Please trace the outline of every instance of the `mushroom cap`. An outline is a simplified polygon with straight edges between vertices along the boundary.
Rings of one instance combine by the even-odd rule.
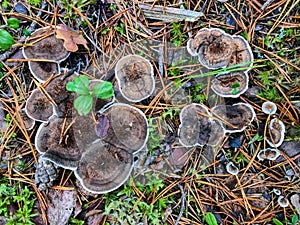
[[[80,181],[83,187],[89,191],[95,193],[106,193],[114,190],[121,186],[128,178],[132,170],[133,164],[133,156],[126,151],[106,142],[100,141],[98,140],[90,145],[82,156],[77,169],[75,171],[75,175]]]
[[[212,115],[217,118],[221,118],[222,125],[226,132],[231,133],[240,132],[244,130],[253,120],[256,114],[252,106],[248,104],[244,103],[236,103],[238,104],[228,105],[218,105],[212,108]]]
[[[234,66],[232,65],[242,64],[242,65],[238,67],[251,67],[253,64],[254,59],[252,51],[250,46],[248,42],[241,36],[237,35],[233,35],[234,49],[229,63],[228,66]],[[246,71],[250,70],[250,68],[245,70]]]
[[[32,130],[35,124],[35,120],[29,117],[26,112],[25,109],[21,109],[19,112],[19,113],[21,117],[24,122],[25,128],[28,130]]]
[[[289,204],[289,202],[287,198],[283,196],[279,196],[278,199],[278,201],[277,201],[280,206],[284,208],[288,206]]]
[[[67,119],[64,126],[64,118],[58,118],[57,116],[53,116],[49,119],[49,123],[45,124],[45,123],[41,124],[39,128],[35,137],[35,144],[36,148],[39,153],[43,154],[43,158],[47,159],[64,168],[71,169],[75,169],[78,165],[78,163],[82,155],[82,153],[78,147],[76,141],[73,127],[68,128],[69,124],[71,123],[71,119]],[[64,131],[67,133],[63,135]]]
[[[247,73],[241,72],[233,72],[231,73],[227,73],[219,74],[212,80],[211,85],[212,90],[218,95],[222,97],[229,97],[236,98],[238,97],[245,92],[248,88],[248,84],[249,78]],[[233,87],[233,86],[238,83],[239,85],[237,93],[233,93],[234,88]]]
[[[265,114],[272,115],[276,113],[277,109],[277,107],[275,103],[267,101],[268,102],[264,102],[262,105],[262,110]]]
[[[31,37],[29,38],[27,42],[27,46],[23,48],[23,55],[28,59],[42,59],[53,60],[57,62],[60,62],[64,60],[69,56],[69,52],[64,48],[63,44],[64,44],[62,40],[56,38],[54,33],[51,27],[47,27],[41,28],[32,33]]]
[[[51,75],[56,75],[60,73],[60,67],[58,63],[48,62],[38,62],[30,61],[28,62],[29,68],[32,74],[40,83],[44,83],[45,81],[51,77]]]
[[[219,145],[225,136],[225,131],[220,122],[219,122],[215,120],[210,119],[211,133],[210,131],[208,142],[207,140],[207,145],[214,146],[215,146]]]
[[[47,97],[38,89],[36,89],[32,91],[32,92],[28,99],[27,99],[25,107],[25,111],[28,116],[34,120],[42,122],[47,122],[50,117],[54,114],[54,107]]]
[[[199,63],[209,69],[214,69],[223,68],[227,66],[230,61],[231,56],[234,49],[234,43],[233,38],[222,30],[217,28],[211,28],[209,29],[205,28],[200,30],[197,34],[194,39],[191,39],[188,43],[187,48],[189,53],[194,56],[198,56]]]
[[[120,87],[120,91],[125,99],[131,102],[138,102],[143,100],[149,97],[154,91],[155,86],[154,73],[153,67],[150,61],[138,55],[127,55],[119,60],[115,68],[115,75],[117,80]]]
[[[233,175],[237,175],[239,173],[239,169],[232,163],[234,162],[229,162],[226,166],[226,171],[231,174]]]
[[[266,140],[268,144],[272,147],[278,147],[283,143],[285,135],[285,127],[284,123],[280,120],[276,118],[275,118],[271,120],[269,126],[269,130],[267,131],[267,135]]]
[[[208,140],[211,132],[210,122],[209,117],[210,119],[210,114],[208,110],[204,106],[200,104],[193,103],[186,106],[181,110],[180,115],[180,121],[181,123],[178,130],[179,141],[184,147],[201,146],[206,145]]]
[[[105,134],[99,136],[104,141],[115,145],[116,147],[121,148],[131,153],[135,153],[142,149],[145,145],[147,141],[148,137],[148,124],[147,119],[143,112],[135,107],[125,104],[121,103],[117,103],[112,105],[105,109],[102,113],[106,118],[109,122],[108,127],[106,127],[107,123],[98,124],[97,130],[105,129]],[[105,126],[105,128],[100,126]]]
[[[264,159],[270,160],[272,161],[277,159],[281,154],[277,149],[276,149],[266,148],[268,149],[263,149],[258,152],[257,157],[260,161],[266,160]]]

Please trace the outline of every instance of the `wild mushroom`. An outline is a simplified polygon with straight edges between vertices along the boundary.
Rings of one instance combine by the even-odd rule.
[[[212,115],[222,122],[222,125],[226,132],[231,133],[240,132],[244,130],[253,120],[255,116],[256,115],[254,110],[251,105],[244,103],[236,103],[238,104],[228,105],[218,105],[212,108]]]
[[[262,161],[266,159],[267,160],[273,161],[277,159],[281,154],[277,149],[276,149],[266,148],[268,149],[263,149],[258,152],[257,157],[260,160],[258,161]]]
[[[29,130],[33,129],[33,128],[35,124],[35,120],[29,117],[26,113],[25,109],[21,109],[19,112],[20,115],[24,123],[26,129]]]
[[[272,147],[278,147],[283,143],[285,135],[285,127],[284,123],[280,120],[276,118],[275,118],[271,120],[269,125],[268,127],[266,140],[268,144]]]
[[[300,214],[300,201],[299,194],[293,194],[290,198],[291,204],[295,207],[298,214],[299,216]]]
[[[47,27],[36,30],[27,41],[26,45],[23,49],[23,54],[26,59],[33,59],[46,60],[42,61],[37,62],[29,61],[29,68],[33,76],[40,82],[45,82],[49,77],[55,73],[56,75],[60,73],[58,63],[64,60],[69,56],[69,52],[64,48],[62,40],[56,38],[51,27]],[[52,60],[56,62],[49,62],[47,60]]]
[[[211,85],[212,90],[218,95],[222,97],[229,97],[236,98],[238,97],[245,92],[248,88],[248,80],[249,82],[248,74],[244,72],[233,72],[231,73],[219,74],[212,80]]]
[[[287,207],[288,207],[289,203],[288,199],[287,198],[283,196],[279,196],[278,199],[278,201],[277,201],[280,206],[284,208]]]
[[[231,174],[233,175],[237,175],[239,173],[239,169],[232,163],[234,162],[229,162],[226,166],[226,171]]]
[[[130,153],[135,153],[142,149],[145,145],[147,141],[148,137],[148,123],[146,118],[143,112],[136,108],[127,104],[117,103],[110,106],[103,111],[98,119],[98,123],[95,128],[98,135],[103,141],[113,144],[117,147],[124,149]]]
[[[52,76],[60,73],[60,67],[58,63],[52,62],[37,62],[31,61],[33,62],[28,62],[29,68],[33,76],[41,83],[43,83]]]
[[[127,55],[119,60],[115,68],[115,75],[117,80],[120,87],[120,91],[123,97],[127,100],[131,102],[138,102],[143,100],[149,97],[153,92],[155,87],[154,72],[153,67],[150,61],[138,55]]]
[[[275,103],[267,101],[268,102],[264,102],[262,105],[262,110],[265,114],[272,115],[276,113],[277,109],[277,107]]]
[[[223,68],[227,66],[230,61],[232,54],[234,50],[234,43],[233,38],[222,30],[217,28],[204,28],[199,30],[197,34],[194,39],[190,39],[188,42],[187,47],[188,52],[193,56],[197,56],[200,63],[204,66],[209,69],[214,69]]]
[[[281,191],[278,189],[274,188],[273,190],[274,194],[280,196],[281,195]]]
[[[229,63],[228,66],[238,65],[241,64],[239,67],[246,67],[249,68],[245,70],[245,72],[248,71],[253,64],[254,59],[253,54],[251,48],[249,44],[242,36],[235,35],[231,36],[233,37],[234,49]]]
[[[225,136],[225,131],[220,122],[219,122],[215,120],[210,119],[210,123],[211,131],[209,135],[208,142],[207,140],[207,145],[212,146],[218,146],[224,138]]]
[[[206,144],[209,138],[211,131],[210,123],[209,119],[210,115],[207,109],[203,106],[199,104],[195,103],[188,105],[183,108],[180,113],[180,121],[181,123],[178,130],[179,141],[182,145],[186,147],[190,147],[199,145],[202,146]]]
[[[75,170],[75,174],[77,178],[81,183],[84,188],[93,193],[106,193],[112,191],[116,189],[124,183],[128,178],[132,170],[133,162],[133,156],[128,152],[109,143],[98,140],[90,145],[83,154],[77,169]]]
[[[34,120],[42,122],[47,122],[47,121],[54,113],[54,107],[47,97],[40,91],[40,90],[36,89],[32,91],[32,92],[28,99],[27,99],[25,107],[25,111],[28,116]]]
[[[35,145],[38,152],[42,154],[44,158],[49,160],[64,168],[71,169],[75,169],[78,165],[78,163],[81,158],[82,153],[78,147],[76,141],[73,127],[69,126],[71,122],[71,119],[64,120],[64,118],[59,118],[56,116],[52,116],[47,124],[43,123],[40,126],[35,137]]]

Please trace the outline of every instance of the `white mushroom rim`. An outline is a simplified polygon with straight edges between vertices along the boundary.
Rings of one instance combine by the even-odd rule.
[[[27,105],[29,104],[28,102],[30,99],[31,95],[33,95],[33,93],[39,91],[38,89],[34,89],[31,94],[27,99],[25,105],[25,109],[24,107],[25,112],[29,118],[33,119],[34,121],[43,122],[41,123],[46,123],[48,122],[51,117],[56,116],[57,116],[57,115],[56,111],[57,112],[54,105],[51,102],[50,104],[52,105],[52,109],[53,113],[48,119],[48,120],[40,120],[35,118],[31,115],[30,114],[27,109]]]
[[[229,162],[226,166],[226,171],[231,174],[234,175],[238,175],[239,171],[238,167],[237,167],[232,163],[234,162]]]
[[[266,149],[262,149],[258,152],[257,157],[260,160],[258,161],[262,161],[266,159],[267,160],[273,161],[277,159],[281,154],[277,149],[272,148],[268,148]],[[267,156],[269,155],[271,154],[271,156]]]
[[[272,133],[272,130],[276,128],[274,128],[274,123],[278,123],[279,127],[280,125],[280,131],[279,129],[280,135],[280,139],[277,143],[273,143],[273,142],[272,138],[270,141],[267,137],[266,140],[267,142],[270,146],[276,148],[274,147],[278,147],[283,143],[285,136],[285,127],[284,123],[280,120],[276,118],[275,118],[271,120],[270,123],[269,128],[270,126],[270,131],[266,131]]]
[[[117,106],[121,106],[129,108],[134,110],[138,112],[143,118],[144,119],[147,126],[147,130],[144,142],[141,147],[134,152],[133,155],[137,153],[143,149],[145,147],[148,140],[149,132],[149,128],[148,121],[144,113],[139,109],[135,107],[125,103],[112,103],[114,104],[110,104],[105,108],[98,111],[101,114],[103,114],[108,110],[113,107]]]
[[[278,199],[278,201],[277,201],[280,206],[284,208],[287,207],[288,207],[289,203],[289,201],[286,197],[282,196],[279,196]]]
[[[42,79],[41,79],[32,68],[32,64],[29,62],[28,61],[28,66],[30,71],[33,76],[39,83],[43,83],[47,81]],[[54,75],[60,75],[61,71],[60,64],[58,63],[52,62],[56,64],[58,73]]]
[[[130,102],[138,102],[143,100],[151,96],[153,93],[155,89],[155,88],[154,69],[150,61],[147,59],[139,55],[131,54],[123,57],[118,61],[115,67],[115,76],[118,83],[120,87],[120,92],[124,98]],[[119,76],[118,75],[118,70],[122,61],[127,59],[131,57],[135,57],[143,61],[149,66],[150,70],[150,78],[152,83],[152,87],[150,91],[149,89],[149,94],[143,96],[143,98],[136,100],[131,98],[125,94],[124,93],[122,89],[123,85]]]
[[[265,114],[272,115],[276,113],[277,109],[277,107],[275,103],[267,101],[268,102],[264,102],[262,105],[262,110]]]
[[[245,83],[241,86],[243,86],[245,87],[241,90],[237,90],[239,91],[235,94],[233,94],[233,87],[232,89],[230,93],[231,94],[225,93],[223,93],[219,90],[218,90],[216,85],[214,85],[216,82],[218,78],[218,77],[222,76],[226,77],[226,74],[228,74],[228,77],[230,77],[230,73],[225,73],[221,73],[215,76],[215,77],[212,81],[211,85],[211,89],[218,95],[222,97],[225,97],[236,98],[245,93],[247,90],[248,89],[249,77],[247,72],[242,72],[241,75],[243,74],[243,75],[245,79]],[[222,83],[222,81],[219,82]]]

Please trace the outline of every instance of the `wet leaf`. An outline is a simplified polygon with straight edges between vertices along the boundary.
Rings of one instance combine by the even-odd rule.
[[[76,203],[76,195],[74,191],[66,191],[50,189],[48,196],[50,203],[48,204],[47,213],[47,218],[50,225],[55,225],[59,224],[62,225],[67,224],[70,217],[75,207]]]
[[[84,45],[85,48],[89,48],[87,46],[87,42],[81,34],[77,31],[72,30],[72,29],[67,26],[63,24],[60,24],[56,26],[56,36],[58,39],[62,39],[64,41],[64,45],[65,49],[72,52],[76,52],[78,49],[78,44]]]

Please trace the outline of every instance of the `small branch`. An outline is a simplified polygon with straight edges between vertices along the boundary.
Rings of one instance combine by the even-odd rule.
[[[181,207],[180,212],[175,223],[175,225],[178,225],[181,218],[182,217],[185,206],[185,195],[182,185],[179,185],[179,186],[181,193]]]

